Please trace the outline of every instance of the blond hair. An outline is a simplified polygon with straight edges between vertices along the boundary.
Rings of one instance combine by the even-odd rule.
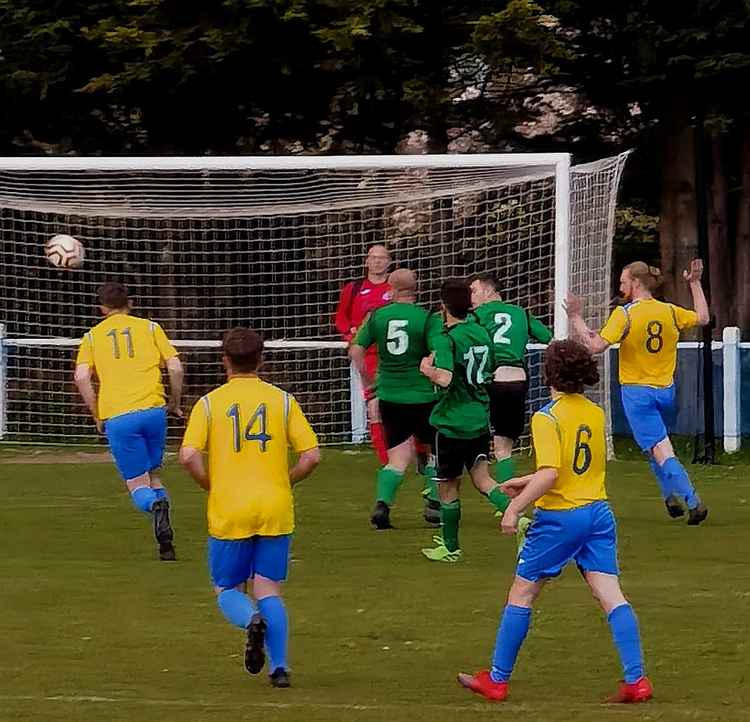
[[[625,266],[624,270],[627,270],[632,279],[639,281],[643,287],[647,289],[649,292],[653,292],[659,288],[663,283],[663,277],[659,268],[647,264],[641,261],[636,261]]]

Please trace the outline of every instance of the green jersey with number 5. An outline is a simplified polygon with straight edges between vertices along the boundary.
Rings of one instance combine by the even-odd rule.
[[[517,305],[498,301],[490,301],[476,308],[474,312],[479,322],[488,332],[492,340],[497,366],[508,366],[523,367],[526,353],[526,347],[531,337],[542,343],[549,343],[553,336],[552,332],[540,321],[525,309]]]
[[[470,315],[467,319],[444,329],[432,342],[435,355],[434,364],[437,368],[451,371],[453,375],[451,383],[442,393],[438,402],[430,417],[431,424],[443,435],[454,438],[473,438],[489,432],[489,398],[486,386],[492,379],[496,365],[491,340],[486,330]]]
[[[385,401],[406,404],[420,404],[436,400],[437,396],[433,384],[419,370],[422,359],[430,354],[430,337],[441,332],[442,324],[440,317],[412,303],[393,302],[373,311],[357,333],[353,343],[366,348],[374,344],[377,348],[378,357],[377,386],[377,397]]]

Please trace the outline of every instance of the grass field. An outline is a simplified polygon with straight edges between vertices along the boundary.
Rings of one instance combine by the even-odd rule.
[[[462,543],[466,561],[456,565],[431,564],[419,555],[432,534],[421,521],[417,479],[409,478],[394,512],[395,531],[377,533],[367,527],[375,467],[371,455],[326,451],[321,468],[297,491],[298,525],[287,595],[291,624],[292,690],[272,690],[264,675],[251,679],[242,668],[243,635],[220,618],[207,580],[203,495],[180,470],[170,465],[164,475],[173,499],[179,563],[157,563],[146,518],[133,510],[110,464],[20,464],[5,450],[0,468],[0,539],[0,720],[182,722],[240,720],[333,722],[482,720],[500,716],[536,720],[750,720],[750,562],[750,484],[747,466],[690,467],[712,511],[707,524],[697,529],[667,519],[643,461],[613,462],[608,487],[620,524],[620,550],[624,586],[640,617],[648,671],[657,691],[653,703],[630,708],[604,706],[598,702],[615,688],[620,672],[605,621],[573,568],[543,593],[511,686],[511,701],[500,707],[471,696],[455,684],[455,673],[486,667],[514,561],[514,540],[500,536],[486,502],[466,487]]]

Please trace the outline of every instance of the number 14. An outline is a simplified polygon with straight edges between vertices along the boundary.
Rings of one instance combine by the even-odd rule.
[[[262,402],[256,409],[247,424],[244,431],[244,440],[260,442],[260,452],[266,452],[267,448],[267,444],[272,438],[267,432],[267,406]],[[236,402],[228,410],[226,415],[232,419],[233,430],[234,452],[239,453],[242,447],[242,440],[240,430],[241,425],[240,410],[240,405]],[[253,433],[253,428],[258,421],[260,427],[258,433]]]

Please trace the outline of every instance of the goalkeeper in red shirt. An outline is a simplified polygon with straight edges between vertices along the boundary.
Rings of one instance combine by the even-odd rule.
[[[347,343],[351,341],[357,330],[369,313],[389,303],[391,299],[391,288],[387,281],[391,258],[389,252],[384,245],[378,244],[369,248],[365,264],[367,272],[365,277],[346,284],[342,290],[335,318],[335,324],[338,331]],[[380,418],[377,399],[371,390],[365,393],[371,440],[381,464],[387,463],[387,451],[384,434]],[[373,346],[366,352],[365,361],[367,371],[371,378],[375,378],[377,366],[377,348]]]

